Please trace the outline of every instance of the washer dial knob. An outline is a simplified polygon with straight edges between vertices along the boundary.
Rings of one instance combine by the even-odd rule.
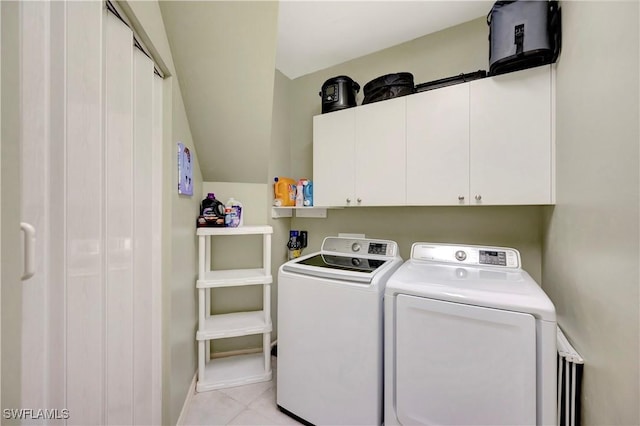
[[[464,251],[460,250],[459,250],[455,252],[455,257],[458,261],[462,261],[466,260],[467,256],[467,255]]]
[[[352,251],[355,252],[359,252],[361,248],[360,244],[358,243],[353,243],[351,247]]]

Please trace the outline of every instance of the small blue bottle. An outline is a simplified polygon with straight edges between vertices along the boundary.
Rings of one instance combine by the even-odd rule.
[[[303,200],[304,198],[303,205],[306,206],[313,206],[313,186],[312,181],[308,180],[304,180],[306,181],[303,181]]]

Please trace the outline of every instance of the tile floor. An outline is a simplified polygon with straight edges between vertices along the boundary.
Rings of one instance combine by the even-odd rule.
[[[276,358],[272,357],[273,380],[266,382],[207,392],[197,393],[193,396],[183,418],[182,425],[257,425],[261,426],[274,425],[300,425],[295,420],[279,411],[276,405],[277,372],[276,367]]]

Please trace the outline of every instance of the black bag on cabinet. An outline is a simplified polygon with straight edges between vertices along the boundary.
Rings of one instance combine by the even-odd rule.
[[[454,76],[431,81],[429,82],[418,84],[414,87],[417,94],[418,93],[435,89],[471,81],[473,80],[485,78],[487,74],[486,70],[480,70],[470,73],[465,73]]]
[[[396,73],[384,75],[368,82],[363,88],[364,98],[362,104],[366,104],[394,98],[412,94],[415,93],[415,88],[413,74],[406,72]]]
[[[490,29],[489,38],[489,53],[490,75],[496,75],[552,63],[556,61],[559,55],[561,46],[561,15],[558,0],[536,0],[532,1],[522,0],[513,1],[496,1],[487,17],[487,23]]]

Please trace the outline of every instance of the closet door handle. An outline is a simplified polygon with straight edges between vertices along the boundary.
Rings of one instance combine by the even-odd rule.
[[[31,225],[24,222],[20,222],[20,227],[25,236],[24,241],[24,273],[21,278],[22,281],[26,280],[32,277],[35,273],[35,252],[36,236],[36,232],[35,228]]]

